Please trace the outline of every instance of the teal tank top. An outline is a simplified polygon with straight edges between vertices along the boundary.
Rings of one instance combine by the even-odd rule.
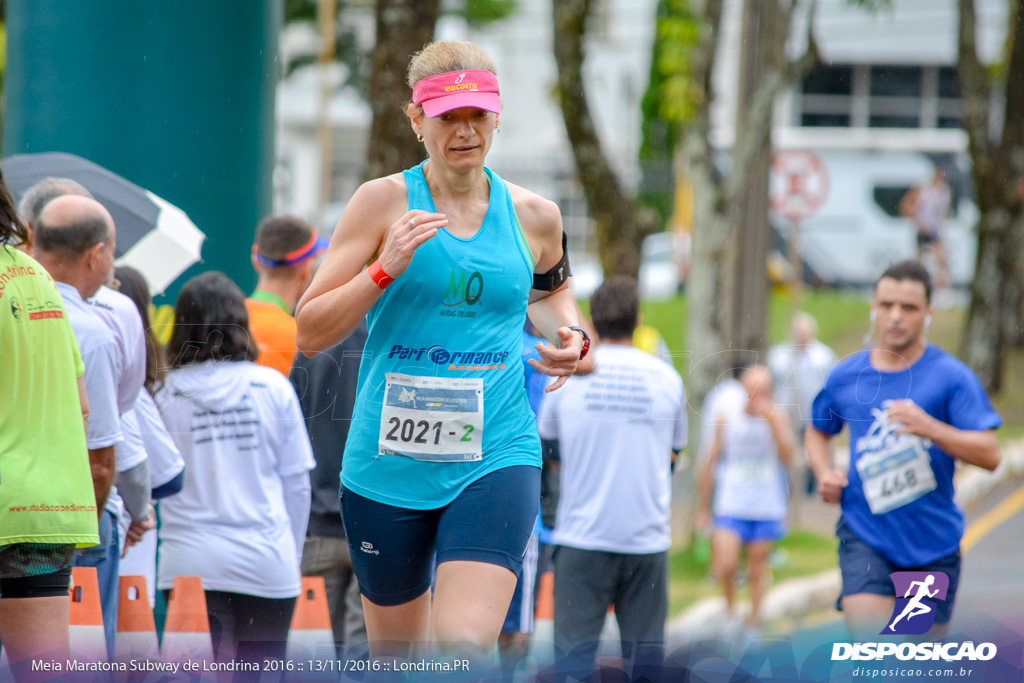
[[[358,392],[343,460],[341,481],[348,490],[381,503],[413,509],[434,509],[449,504],[468,484],[497,469],[517,465],[541,466],[539,437],[525,389],[521,337],[534,270],[533,259],[503,179],[485,167],[490,183],[489,205],[482,224],[473,238],[461,239],[443,229],[417,249],[408,269],[388,287],[367,314],[368,336],[360,367]],[[404,172],[409,209],[436,210],[420,165]]]

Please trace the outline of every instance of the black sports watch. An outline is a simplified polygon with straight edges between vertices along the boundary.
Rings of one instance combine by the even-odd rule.
[[[576,326],[571,326],[569,329],[579,332],[582,336],[583,342],[579,358],[580,360],[584,359],[590,350],[591,340],[587,332],[583,328]]]

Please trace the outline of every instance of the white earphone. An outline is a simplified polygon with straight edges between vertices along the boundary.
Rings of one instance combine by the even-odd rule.
[[[924,319],[924,327],[926,328],[930,325],[931,321],[931,315],[926,315]]]

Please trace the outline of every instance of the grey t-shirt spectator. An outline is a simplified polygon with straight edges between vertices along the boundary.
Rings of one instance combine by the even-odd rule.
[[[308,536],[328,536],[344,538],[345,532],[340,513],[340,471],[356,395],[361,357],[368,332],[364,321],[349,337],[334,347],[311,358],[297,354],[289,377],[295,389],[306,424],[317,466],[311,473],[312,499],[310,518],[307,532]]]

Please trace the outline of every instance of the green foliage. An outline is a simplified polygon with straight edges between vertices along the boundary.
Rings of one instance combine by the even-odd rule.
[[[847,3],[851,5],[860,6],[873,12],[885,9],[890,9],[893,4],[893,0],[847,0]]]
[[[343,86],[355,88],[365,99],[368,89],[369,67],[369,55],[357,47],[355,27],[345,24],[342,12],[346,7],[346,0],[337,0],[337,17],[335,51],[335,60],[349,66],[349,75]],[[518,8],[518,0],[461,0],[445,13],[462,16],[470,26],[477,28],[502,20],[512,15]],[[318,0],[284,0],[283,19],[284,24],[296,22],[308,22],[316,25],[318,21]],[[287,66],[289,74],[298,68],[316,62],[316,55],[296,59]],[[364,3],[365,7],[372,9],[372,3]]]
[[[464,0],[457,11],[471,27],[478,28],[509,17],[518,9],[518,0]]]
[[[348,67],[348,77],[342,85],[356,88],[365,98],[367,91],[368,67],[368,56],[358,49],[354,27],[345,25],[341,19],[341,11],[345,6],[345,0],[339,0],[337,6],[336,37],[334,59]],[[315,0],[284,0],[283,19],[284,24],[304,22],[312,24],[317,31],[319,3]],[[318,62],[316,54],[295,58],[287,66],[287,75],[304,66]]]
[[[641,165],[649,168],[670,167],[684,126],[693,115],[695,104],[691,92],[691,53],[698,40],[700,31],[700,16],[691,9],[689,0],[658,0],[655,34],[648,87],[641,102],[643,119],[641,144],[639,154]],[[673,205],[672,189],[656,191],[646,191],[642,188],[637,198],[645,205],[657,210],[663,221],[668,221]]]
[[[691,95],[690,55],[699,38],[700,16],[691,9],[689,0],[658,0],[655,36],[648,88],[642,100],[643,122],[643,138],[640,150],[640,159],[671,158],[682,127],[692,115],[695,104]]]
[[[318,3],[314,0],[285,0],[283,10],[283,22],[286,24],[298,21],[305,21],[316,22],[318,14]]]

